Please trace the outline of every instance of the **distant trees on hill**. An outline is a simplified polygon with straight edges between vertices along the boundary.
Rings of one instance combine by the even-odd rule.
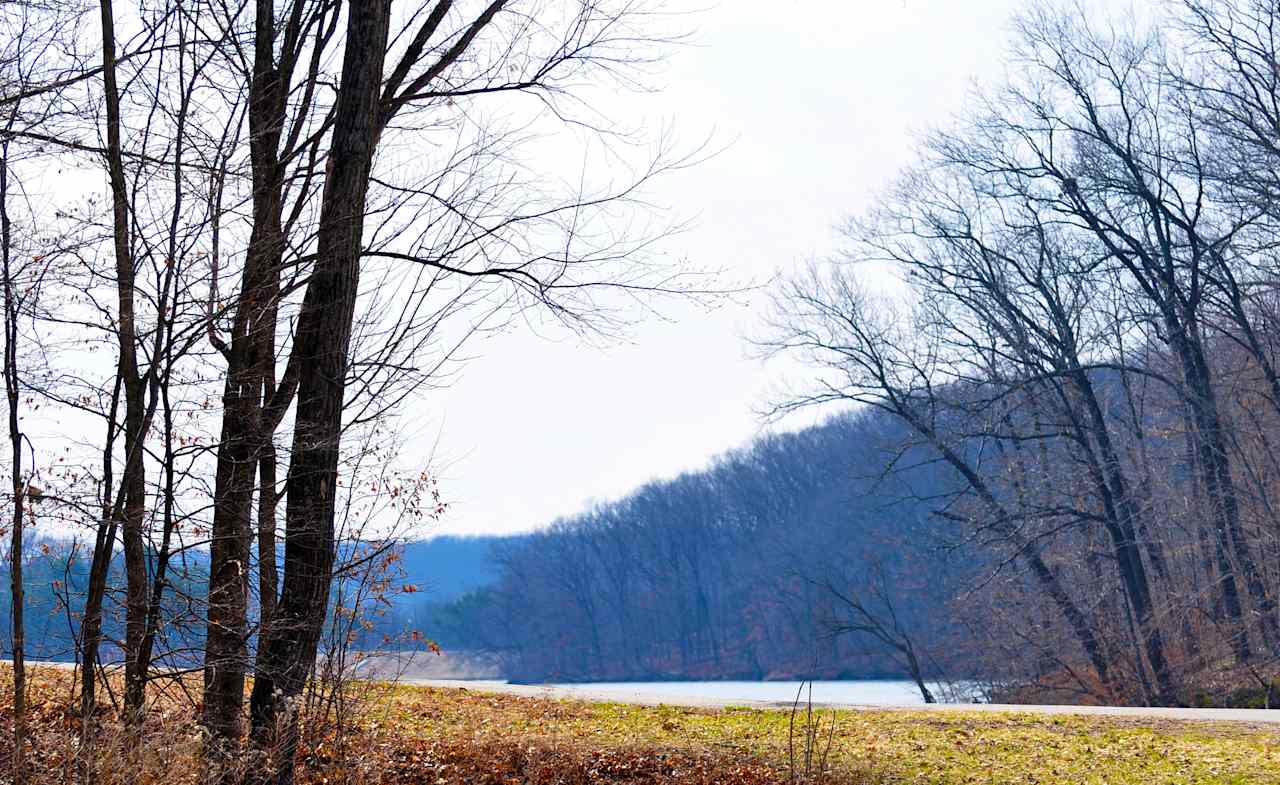
[[[902,675],[910,670],[904,657],[866,631],[851,598],[907,640],[937,643],[955,632],[943,600],[948,577],[966,557],[922,536],[933,498],[945,494],[954,481],[947,467],[894,453],[902,432],[883,416],[852,414],[800,432],[766,436],[721,458],[705,470],[646,485],[632,494],[495,550],[500,572],[497,582],[436,612],[429,630],[449,644],[501,651],[511,676],[531,680],[577,679],[825,677]],[[934,648],[917,650],[921,670],[934,676],[954,661]],[[885,471],[895,456],[905,462],[900,472]]]

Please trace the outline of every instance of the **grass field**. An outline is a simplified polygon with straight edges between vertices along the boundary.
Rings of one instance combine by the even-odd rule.
[[[823,722],[818,747],[824,748],[830,731],[832,781],[888,783],[1095,783],[1147,785],[1170,783],[1280,783],[1280,733],[1274,728],[1186,722],[1138,722],[1110,718],[977,713],[932,714],[924,711],[860,711],[816,714],[813,725]],[[802,748],[804,716],[793,731],[790,712],[744,710],[721,711],[525,699],[453,690],[399,687],[386,696],[382,719],[416,738],[519,739],[552,749],[611,750],[669,750],[739,761],[758,760],[788,774],[790,739],[797,738]]]
[[[313,735],[302,754],[304,783],[429,783],[433,785],[545,785],[709,783],[790,783],[793,768],[804,769],[806,716],[788,712],[729,709],[720,711],[522,698],[464,690],[372,685],[363,691],[360,707],[344,733],[329,727]],[[1089,783],[1116,785],[1200,785],[1280,782],[1280,731],[1272,727],[1181,722],[1139,722],[1112,718],[973,713],[932,714],[924,711],[818,712],[814,714],[816,761],[830,745],[825,782],[836,784]],[[180,689],[158,698],[143,743],[126,749],[113,741],[110,716],[103,719],[108,732],[101,744],[103,782],[197,782],[199,737],[194,708]],[[37,782],[67,782],[79,723],[70,706],[73,688],[67,672],[37,671],[31,696]],[[10,755],[11,685],[0,687],[4,724],[4,758]]]

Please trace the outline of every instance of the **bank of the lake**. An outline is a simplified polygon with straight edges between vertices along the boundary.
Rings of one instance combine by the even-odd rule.
[[[851,704],[873,706],[896,706],[923,705],[925,701],[919,689],[913,682],[900,680],[745,681],[740,680],[720,681],[655,681],[564,683],[542,685],[564,694],[582,693],[597,696],[611,696],[644,695],[677,699],[698,698],[729,703],[790,703],[798,700],[830,704]],[[931,693],[941,695],[943,691],[940,685],[930,684]]]
[[[1146,718],[979,711],[954,706],[948,710],[900,709],[819,711],[823,739],[830,738],[831,782],[885,785],[1046,784],[1125,785],[1247,785],[1280,782],[1280,735],[1275,727],[1241,722],[1193,722]],[[712,782],[788,782],[793,739],[803,756],[803,717],[781,709],[652,706],[504,694],[478,689],[402,686],[391,688],[386,699],[386,722],[419,739],[463,739],[491,751],[513,783]],[[470,764],[472,777],[484,776],[484,763],[453,759],[451,771],[460,772]],[[560,774],[546,775],[546,761],[555,761]]]

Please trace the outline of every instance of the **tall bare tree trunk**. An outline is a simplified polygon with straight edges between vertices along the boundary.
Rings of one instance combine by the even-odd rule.
[[[254,487],[264,440],[262,412],[265,375],[273,372],[279,268],[283,244],[281,224],[281,169],[278,150],[284,121],[284,80],[275,63],[275,9],[271,0],[256,0],[255,50],[249,97],[250,152],[252,176],[253,223],[229,345],[224,351],[228,371],[222,400],[224,408],[215,482],[205,659],[203,723],[210,737],[204,760],[212,779],[223,779],[229,769],[223,765],[238,753],[248,658],[248,631],[247,609]],[[268,561],[274,573],[274,548],[267,554],[259,546],[259,562]],[[268,610],[274,597],[274,586],[271,598],[262,597],[263,608]],[[261,641],[268,615],[264,613],[259,631]]]
[[[316,263],[301,306],[293,351],[299,367],[298,399],[290,466],[287,478],[286,538],[282,587],[261,651],[251,699],[252,737],[257,748],[275,752],[277,773],[271,778],[280,785],[293,781],[293,758],[297,743],[297,702],[312,668],[326,616],[334,555],[334,526],[338,460],[350,339],[357,295],[366,195],[378,131],[378,108],[390,13],[390,0],[350,0],[347,35],[319,231]]]
[[[1089,456],[1095,475],[1095,486],[1102,500],[1105,513],[1104,525],[1111,540],[1111,545],[1126,597],[1134,616],[1143,651],[1154,675],[1158,701],[1164,705],[1176,705],[1178,698],[1165,650],[1163,631],[1157,623],[1150,582],[1139,544],[1138,529],[1142,520],[1119,455],[1112,440],[1103,408],[1088,372],[1073,360],[1071,378],[1086,410],[1087,421],[1079,425],[1082,438],[1087,428],[1094,444]]]
[[[124,447],[126,459],[121,481],[124,494],[122,530],[126,575],[126,629],[125,642],[126,720],[133,725],[141,720],[143,690],[138,685],[145,680],[146,665],[137,660],[144,634],[147,605],[146,559],[143,538],[146,493],[142,444],[145,418],[144,386],[138,372],[135,301],[135,273],[129,239],[129,203],[122,156],[120,101],[116,77],[113,0],[101,0],[104,93],[107,118],[107,160],[112,201],[113,239],[118,307],[117,330],[119,353],[117,371],[125,399]]]
[[[259,563],[259,622],[261,630],[268,628],[277,598],[279,581],[276,563],[276,532],[278,499],[277,486],[277,457],[270,432],[263,432],[262,452],[259,461],[258,540],[257,544]]]
[[[1236,576],[1242,581],[1258,615],[1264,647],[1273,648],[1275,643],[1275,621],[1272,617],[1274,607],[1266,594],[1254,559],[1241,529],[1238,499],[1230,464],[1225,431],[1202,342],[1190,320],[1184,320],[1181,327],[1166,316],[1174,349],[1180,361],[1194,440],[1196,463],[1211,509],[1225,609],[1236,629],[1231,633],[1237,660],[1246,661],[1252,657],[1249,620],[1242,605]]]
[[[256,378],[251,360],[252,336],[242,328],[233,335],[227,381],[223,398],[224,410],[215,481],[214,512],[210,550],[211,561],[208,594],[208,612],[205,650],[203,723],[209,735],[205,766],[220,773],[211,779],[223,780],[227,764],[238,750],[247,660],[247,601],[250,534],[249,522],[256,466],[254,443],[258,411]],[[240,305],[247,320],[250,303]]]
[[[5,340],[3,360],[12,465],[13,510],[10,548],[11,596],[11,643],[14,690],[14,751],[12,773],[14,785],[22,785],[27,781],[26,752],[26,696],[23,564],[23,508],[25,496],[25,485],[22,478],[22,435],[19,424],[19,380],[17,360],[17,311],[15,302],[12,266],[12,232],[7,199],[9,191],[9,142],[7,138],[0,145],[0,255],[2,259]]]
[[[129,464],[133,461],[132,440],[128,434],[129,418],[126,412],[126,467],[122,482],[124,498],[114,504],[111,498],[110,466],[112,458],[110,452],[114,439],[114,418],[118,412],[120,392],[126,381],[118,372],[108,424],[108,436],[104,452],[104,479],[103,518],[98,528],[81,626],[81,737],[79,769],[82,781],[88,783],[95,780],[93,753],[96,722],[96,675],[101,632],[103,599],[122,507],[128,503],[131,489]],[[126,367],[131,358],[136,371],[136,358],[132,332],[133,316],[132,290],[123,288],[125,283],[133,279],[128,236],[128,205],[121,150],[120,108],[116,72],[113,7],[111,0],[100,0],[103,47],[103,77],[107,119],[107,158],[113,210],[113,246],[118,277],[123,270],[127,274],[117,282],[121,309],[118,328],[121,353],[118,369]],[[141,454],[135,459],[141,464]]]

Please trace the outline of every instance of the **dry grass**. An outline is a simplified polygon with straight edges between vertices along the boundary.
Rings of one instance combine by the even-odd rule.
[[[388,710],[417,712],[401,700],[408,692],[379,685],[357,685],[360,708],[347,728],[312,722],[299,755],[299,782],[305,785],[322,783],[436,785],[590,785],[625,782],[634,785],[709,785],[727,782],[760,785],[790,782],[778,763],[728,751],[636,744],[595,744],[566,737],[510,734],[508,728],[474,717],[475,705],[463,700],[450,708],[450,693],[421,693],[445,713],[456,707],[477,723],[474,733],[432,733],[416,720],[402,726],[387,722]],[[157,686],[145,728],[138,739],[127,736],[106,694],[98,724],[101,731],[93,758],[100,785],[194,785],[199,782],[200,729],[197,724],[198,708],[189,697],[198,693],[198,676]],[[72,672],[38,667],[29,671],[29,756],[33,785],[74,783],[80,724]],[[12,765],[12,682],[8,672],[0,671],[0,783]],[[532,705],[554,717],[558,704]]]
[[[837,711],[832,756],[839,782],[1025,785],[1029,783],[1088,783],[1119,785],[1231,785],[1280,782],[1280,728],[1214,723],[1137,721],[1115,718],[1018,714]],[[510,738],[599,749],[637,748],[718,752],[730,759],[747,754],[782,764],[787,760],[788,712],[744,710],[713,711],[670,707],[647,708],[627,705],[527,699],[473,692],[396,687],[379,700],[381,721],[417,738],[493,739]]]
[[[345,732],[329,727],[315,730],[301,754],[301,781],[311,783],[421,783],[433,785],[590,785],[765,784],[788,783],[788,713],[737,709],[719,711],[519,698],[471,691],[367,685],[358,714]],[[836,713],[831,785],[847,783],[959,785],[963,783],[1090,783],[1116,785],[1233,785],[1280,782],[1280,733],[1267,728],[1199,723],[1137,722],[1111,718],[885,711]],[[195,709],[179,690],[157,696],[142,742],[129,745],[110,714],[98,758],[104,784],[132,782],[196,783],[200,735],[194,721]],[[42,783],[69,783],[79,723],[72,710],[73,686],[66,671],[37,671],[32,695],[35,757]],[[0,717],[10,726],[9,697],[0,690]]]

